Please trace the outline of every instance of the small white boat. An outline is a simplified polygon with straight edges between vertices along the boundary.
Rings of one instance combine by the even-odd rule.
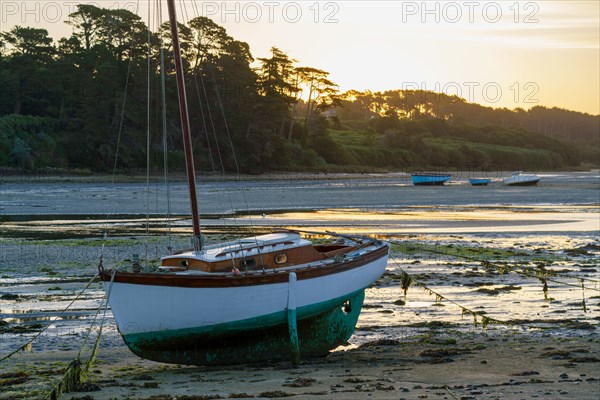
[[[518,171],[513,173],[510,177],[504,179],[503,181],[504,185],[511,186],[535,186],[542,179],[535,174],[531,173],[523,173],[522,171]]]

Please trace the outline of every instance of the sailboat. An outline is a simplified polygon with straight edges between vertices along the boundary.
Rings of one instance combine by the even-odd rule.
[[[201,241],[196,186],[187,104],[174,0],[167,0],[172,38],[182,126],[193,230],[193,248],[179,251],[162,257],[158,273],[122,271],[99,267],[100,276],[119,331],[129,349],[141,357],[161,362],[194,365],[222,365],[291,359],[295,365],[303,358],[325,355],[348,340],[353,333],[363,304],[365,290],[382,275],[387,265],[389,244],[373,238],[333,234],[330,242],[312,243],[296,231],[284,230],[206,246]]]

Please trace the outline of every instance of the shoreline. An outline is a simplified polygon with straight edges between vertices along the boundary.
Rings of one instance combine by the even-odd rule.
[[[258,174],[239,174],[233,173],[219,174],[207,173],[209,174],[197,173],[198,182],[263,181],[298,180],[327,180],[372,178],[376,177],[382,179],[395,179],[403,177],[410,181],[410,173],[421,169],[407,169],[405,170],[376,170],[360,172],[320,171],[281,171],[265,172]],[[58,173],[9,173],[0,173],[0,184],[5,183],[60,183],[64,182],[83,183],[113,183],[113,175],[103,173],[80,174]],[[514,170],[497,170],[491,171],[442,169],[438,168],[433,168],[426,171],[437,172],[443,172],[456,175],[460,178],[479,176],[497,178],[509,176]],[[145,173],[134,173],[132,174],[117,174],[114,178],[114,183],[146,183],[146,177]],[[600,172],[599,168],[580,168],[543,171],[534,171],[539,174],[573,173],[584,172]],[[169,183],[187,183],[186,173],[172,173],[169,177]],[[156,172],[150,174],[150,183],[164,183],[164,175]]]

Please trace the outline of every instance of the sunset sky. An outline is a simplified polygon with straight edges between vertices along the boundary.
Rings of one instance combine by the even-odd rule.
[[[553,106],[600,115],[600,7],[598,1],[363,1],[256,1],[252,2],[218,1],[193,2],[187,0],[177,2],[185,5],[186,11],[179,10],[180,22],[202,13],[223,26],[234,39],[249,42],[253,57],[268,57],[270,46],[276,46],[299,61],[297,65],[317,67],[330,72],[330,78],[339,85],[341,91],[352,89],[378,91],[390,89],[417,88],[460,95],[470,101],[495,107],[528,108],[536,105]],[[78,3],[89,3],[108,8],[122,7],[137,12],[147,20],[148,0],[44,1],[1,1],[2,32],[16,25],[35,26],[47,29],[54,38],[71,35],[71,28],[63,22]]]

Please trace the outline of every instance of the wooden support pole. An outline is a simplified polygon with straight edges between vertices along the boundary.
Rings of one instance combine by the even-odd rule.
[[[300,354],[296,315],[296,286],[297,278],[296,273],[293,272],[289,274],[288,297],[288,302],[287,313],[289,336],[290,342],[291,360],[294,367],[298,365],[300,361]]]

